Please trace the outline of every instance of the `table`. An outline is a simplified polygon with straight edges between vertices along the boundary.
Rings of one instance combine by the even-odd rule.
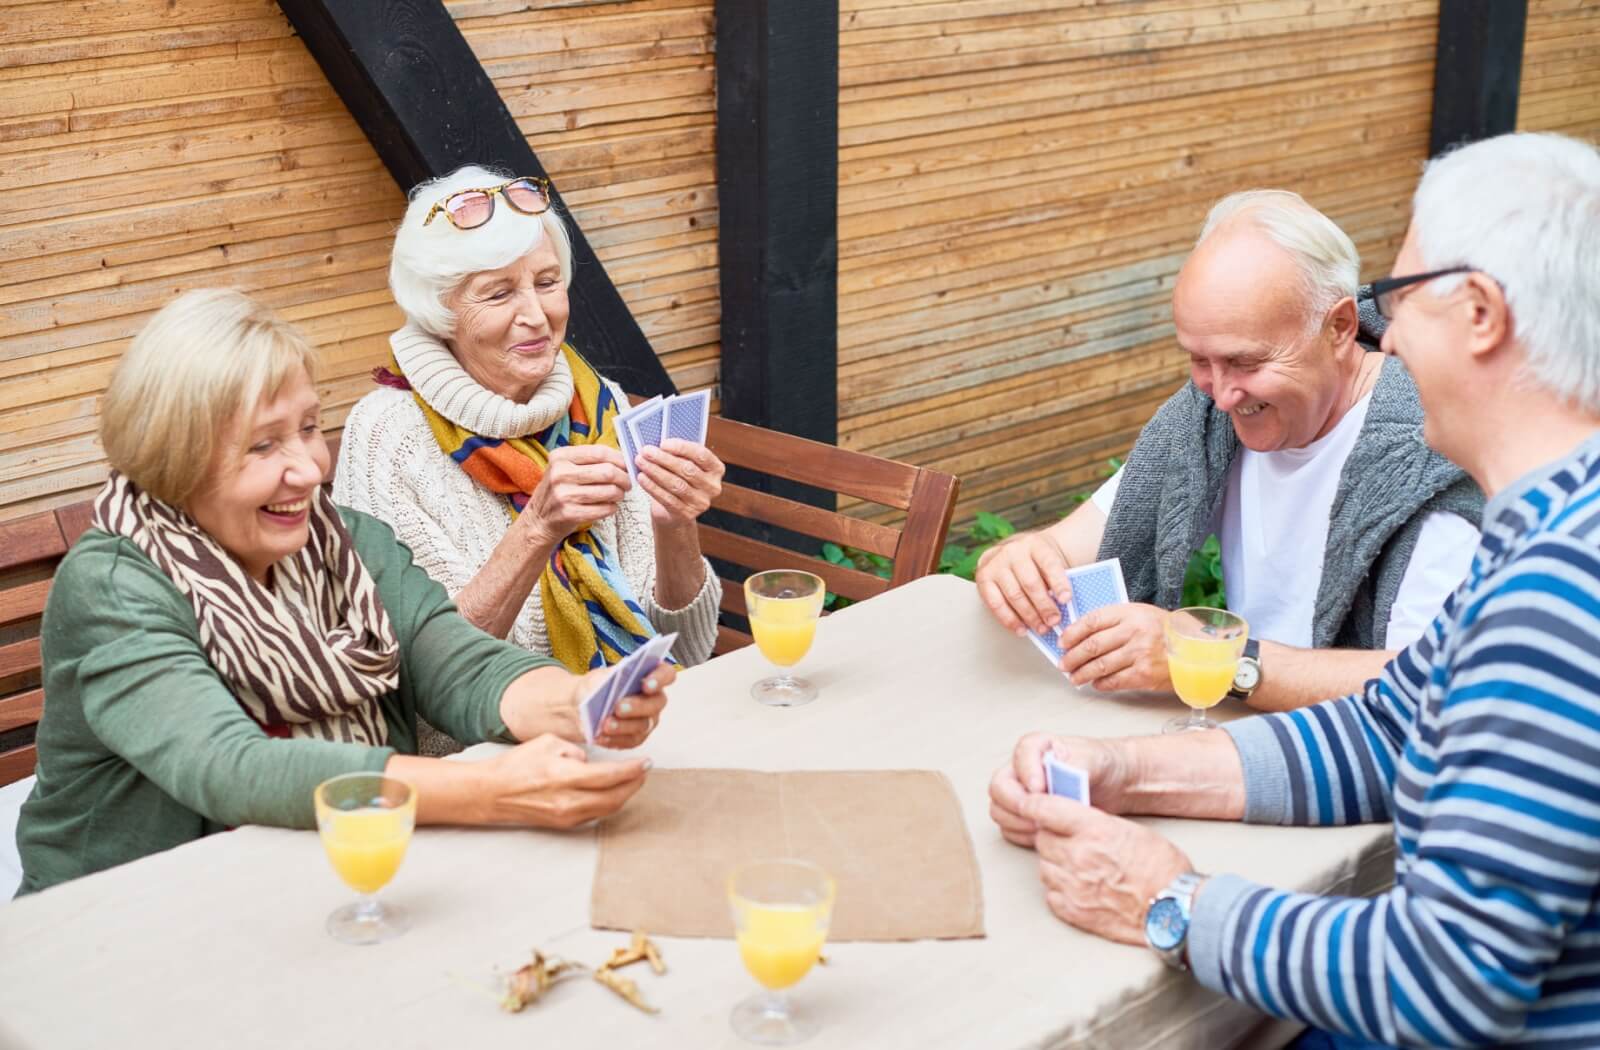
[[[350,897],[328,868],[315,833],[251,827],[209,838],[0,907],[0,1046],[33,1047],[430,1047],[742,1047],[726,1026],[729,1008],[754,988],[730,941],[662,939],[668,975],[628,968],[661,1015],[641,1015],[592,981],[574,980],[519,1016],[502,1013],[484,990],[494,966],[515,967],[534,949],[597,963],[627,937],[586,925],[596,849],[593,832],[420,828],[387,897],[411,910],[414,928],[398,941],[361,949],[334,943],[321,929],[327,912]],[[1153,732],[1179,708],[1172,698],[1108,697],[1075,690],[1028,645],[992,623],[970,583],[930,576],[824,619],[801,671],[820,685],[821,698],[802,709],[767,709],[748,699],[748,685],[771,670],[752,647],[684,672],[647,751],[659,766],[782,769],[930,768],[947,773],[961,800],[982,870],[988,937],[969,941],[837,945],[797,990],[827,1018],[817,1048],[1230,1047],[1259,1035],[1260,1014],[1204,990],[1144,950],[1100,941],[1056,921],[1043,900],[1033,853],[1004,843],[987,817],[987,781],[1022,733],[1037,728],[1101,737]],[[1203,871],[1233,871],[1283,888],[1368,894],[1386,885],[1393,871],[1389,827],[1298,829],[1155,819]]]

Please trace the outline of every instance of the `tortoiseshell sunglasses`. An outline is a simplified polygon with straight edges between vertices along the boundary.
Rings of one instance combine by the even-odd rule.
[[[522,177],[491,187],[466,189],[457,191],[433,205],[423,222],[425,227],[441,212],[458,229],[465,230],[481,227],[493,216],[495,195],[499,195],[515,210],[527,215],[536,215],[548,210],[551,202],[548,179],[540,177]]]

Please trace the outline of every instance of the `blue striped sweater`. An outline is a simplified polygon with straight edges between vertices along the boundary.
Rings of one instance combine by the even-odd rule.
[[[1228,727],[1244,762],[1248,821],[1287,824],[1395,823],[1396,864],[1393,890],[1369,900],[1280,892],[1231,875],[1210,878],[1197,900],[1188,949],[1195,975],[1206,986],[1280,1016],[1394,1045],[1600,1047],[1600,437],[1598,433],[1565,458],[1534,471],[1500,494],[1486,507],[1482,541],[1468,576],[1421,639],[1401,653],[1359,694],[1291,712],[1243,720]]]

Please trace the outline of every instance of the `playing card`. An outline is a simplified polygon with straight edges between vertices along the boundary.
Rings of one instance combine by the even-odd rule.
[[[630,436],[637,451],[643,451],[646,447],[659,446],[663,433],[664,403],[641,405],[623,424],[630,430]]]
[[[663,439],[675,438],[699,444],[704,443],[708,423],[710,392],[705,389],[688,395],[676,396],[667,400],[664,409]]]
[[[1071,610],[1070,622],[1074,622],[1096,609],[1109,605],[1127,603],[1128,597],[1119,559],[1114,558],[1069,570],[1066,574],[1072,589],[1069,605]]]
[[[658,405],[663,401],[659,394],[634,406],[614,417],[613,425],[617,432],[620,449],[624,457],[631,480],[637,481],[637,467],[635,461],[640,450],[628,424],[630,420],[636,417],[643,411]]]
[[[614,666],[598,687],[580,703],[579,710],[587,741],[592,744],[615,706],[622,698],[637,693],[648,676],[668,654],[677,636],[675,632],[654,637]]]
[[[1075,800],[1085,805],[1089,805],[1089,783],[1086,771],[1065,762],[1055,756],[1053,752],[1046,751],[1043,762],[1048,793]]]

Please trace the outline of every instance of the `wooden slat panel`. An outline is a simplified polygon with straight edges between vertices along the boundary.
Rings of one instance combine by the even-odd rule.
[[[753,644],[753,639],[750,635],[732,628],[719,625],[713,652],[717,655],[736,650]],[[0,783],[4,783],[3,776],[0,776]]]
[[[703,551],[708,556],[721,559],[757,571],[772,569],[795,569],[814,573],[825,581],[829,590],[855,600],[870,598],[888,589],[888,582],[875,576],[813,558],[701,524],[699,531]]]
[[[28,671],[38,671],[41,666],[41,650],[39,638],[30,638],[0,647],[0,681]]]
[[[45,579],[0,590],[0,626],[8,626],[42,615],[52,581]]]
[[[856,519],[843,517],[835,513],[795,501],[725,482],[720,496],[712,503],[718,509],[763,522],[777,524],[812,537],[831,541],[887,557],[894,557],[900,537],[896,530]]]
[[[33,774],[37,760],[37,748],[32,744],[0,754],[0,785],[12,783]]]
[[[748,614],[747,602],[742,585],[737,582],[726,579],[721,579],[721,596],[719,602],[719,607],[722,611],[744,616]]]
[[[42,689],[36,689],[14,696],[0,698],[0,733],[36,723],[42,715],[44,698]]]
[[[1520,97],[1518,108],[1518,130],[1551,131],[1600,142],[1600,47],[1600,10],[1592,5],[1574,5],[1568,0],[1529,0]]]

